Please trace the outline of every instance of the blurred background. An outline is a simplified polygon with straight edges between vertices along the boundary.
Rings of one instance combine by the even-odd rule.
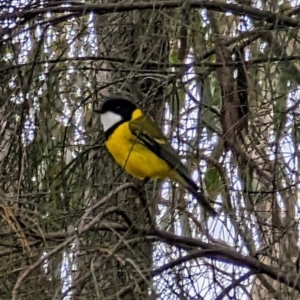
[[[102,299],[170,299],[216,299],[299,299],[299,236],[300,108],[299,1],[205,1],[190,0],[148,1],[121,1],[1,0],[0,8],[0,299],[27,300],[39,297],[43,299]],[[193,177],[219,213],[215,219],[206,216],[191,195],[170,181],[151,182],[141,187],[112,161],[104,146],[104,136],[98,115],[93,113],[93,105],[98,106],[110,95],[120,95],[133,101],[158,122],[188,167]]]

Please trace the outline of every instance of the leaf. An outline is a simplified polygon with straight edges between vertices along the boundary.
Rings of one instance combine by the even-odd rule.
[[[212,198],[216,198],[219,193],[220,193],[221,179],[217,170],[213,166],[213,168],[207,171],[205,178],[205,185],[207,190],[209,194]]]
[[[224,182],[222,179],[218,169],[217,168],[212,162],[208,161],[207,162],[207,171],[204,178],[205,187],[207,192],[212,199],[215,199],[219,194],[224,192]],[[219,139],[218,143],[217,143],[211,156],[212,160],[218,162],[223,152],[223,143],[222,139]]]
[[[181,62],[179,58],[178,57],[179,50],[178,47],[177,41],[175,40],[172,45],[172,47],[170,51],[169,58],[169,63],[172,64],[179,64]]]
[[[213,81],[211,78],[207,78],[204,82],[203,91],[201,102],[204,105],[202,106],[201,121],[202,121],[204,126],[207,130],[208,138],[211,139],[214,133],[210,128],[214,128],[218,127],[219,119],[214,111],[210,108],[215,106],[219,107],[219,101],[218,97],[212,95],[215,93],[216,95],[216,88],[213,84],[212,85]]]

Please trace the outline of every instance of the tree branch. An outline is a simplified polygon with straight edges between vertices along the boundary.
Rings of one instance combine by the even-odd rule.
[[[225,288],[215,299],[216,300],[222,300],[231,290],[237,288],[235,287],[239,286],[242,281],[247,280],[252,274],[253,276],[253,272],[250,271],[248,272],[240,277],[241,278],[236,279],[236,281],[233,277],[232,283]]]
[[[300,278],[294,274],[289,274],[277,268],[262,263],[255,258],[251,256],[247,256],[240,253],[236,251],[230,247],[222,247],[212,244],[205,243],[198,239],[193,238],[183,237],[167,232],[155,229],[153,234],[159,237],[167,243],[179,246],[186,245],[190,246],[199,247],[206,252],[204,256],[207,258],[215,259],[226,263],[230,263],[239,266],[248,268],[254,272],[258,274],[263,274],[267,275],[273,279],[285,284],[290,287],[300,292]]]
[[[103,5],[91,4],[73,5],[69,7],[56,6],[33,9],[25,9],[22,11],[18,11],[10,13],[5,13],[0,16],[0,22],[7,19],[18,18],[31,19],[36,16],[45,14],[50,12],[54,13],[77,12],[83,15],[93,12],[99,15],[116,12],[124,12],[136,10],[170,9],[174,9],[182,6],[185,1],[164,1],[128,3],[107,4]],[[255,20],[263,20],[269,23],[274,23],[294,27],[300,27],[300,21],[282,14],[278,14],[265,10],[261,10],[253,7],[234,4],[223,3],[206,0],[207,1],[190,0],[190,8],[204,8],[212,11],[221,12],[230,12],[236,15],[245,15]],[[67,0],[64,4],[68,4]]]

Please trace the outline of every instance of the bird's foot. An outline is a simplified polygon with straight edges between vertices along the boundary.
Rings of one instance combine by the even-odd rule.
[[[133,181],[135,185],[137,190],[139,190],[143,188],[146,183],[151,179],[147,177],[148,178],[144,178],[143,180],[134,179]]]

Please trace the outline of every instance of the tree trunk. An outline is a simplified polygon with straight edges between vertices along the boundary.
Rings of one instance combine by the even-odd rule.
[[[93,87],[96,92],[96,105],[100,105],[106,96],[113,94],[121,94],[125,97],[129,97],[160,122],[156,115],[161,115],[164,107],[164,87],[159,80],[146,74],[153,69],[157,71],[157,66],[153,67],[150,63],[154,61],[161,64],[158,71],[167,71],[164,66],[168,59],[168,40],[165,17],[157,11],[143,13],[129,12],[96,17],[95,25],[98,44],[98,56],[123,57],[125,62],[121,63],[109,62],[109,60],[96,62],[95,66],[101,67],[104,71],[94,73],[91,78],[97,78]],[[138,233],[129,231],[124,233],[111,231],[111,233],[99,232],[98,237],[79,243],[78,252],[82,247],[99,248],[97,256],[93,258],[95,270],[91,270],[91,279],[76,286],[75,299],[84,299],[87,294],[91,300],[95,289],[101,299],[114,299],[118,296],[123,299],[148,299],[153,292],[151,280],[152,258],[152,242],[146,240]],[[115,196],[111,197],[108,203],[103,209],[108,211],[115,208],[126,213],[134,227],[149,229],[151,225],[149,219],[151,202],[155,201],[157,190],[153,195],[153,184],[148,184],[137,191],[133,189],[120,192]],[[88,181],[97,188],[93,198],[95,202],[109,192],[125,182],[132,181],[112,160],[106,152],[101,142],[100,150],[92,150],[89,160],[86,165],[89,170]],[[102,141],[103,135],[98,116],[94,115],[92,120],[90,114],[84,119],[88,130],[98,130],[87,143],[91,145],[94,141]],[[75,283],[92,267],[86,263],[91,260],[91,256],[85,256],[77,259],[76,264],[80,267],[73,279]],[[117,222],[125,222],[118,211],[108,216],[108,219]],[[105,71],[105,67],[116,71]],[[155,219],[154,210],[151,218]],[[107,250],[101,249],[102,245]]]

